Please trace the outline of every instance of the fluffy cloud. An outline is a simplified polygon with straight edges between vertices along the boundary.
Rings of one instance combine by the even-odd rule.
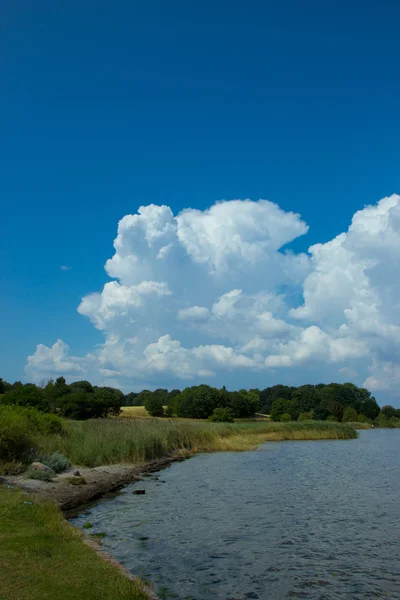
[[[66,345],[60,340],[50,348],[40,345],[28,359],[27,372],[33,377],[63,373],[72,377],[86,373],[94,379],[115,381],[128,389],[138,388],[143,380],[153,385],[179,385],[179,380],[208,381],[217,385],[266,385],[293,378],[299,383],[315,378],[315,365],[318,365],[319,380],[336,377],[339,382],[353,376],[357,382],[388,393],[397,388],[400,377],[400,277],[400,196],[394,195],[355,213],[349,228],[328,243],[312,245],[307,253],[296,254],[282,249],[296,238],[307,233],[308,227],[298,214],[283,211],[275,204],[264,200],[219,202],[206,210],[185,209],[175,216],[169,207],[152,205],[140,207],[137,214],[127,215],[119,222],[114,256],[106,262],[105,269],[113,281],[106,283],[101,291],[83,298],[77,310],[104,334],[104,343],[85,358],[70,356]],[[292,299],[302,297],[303,301],[295,305]]]
[[[165,282],[143,281],[137,285],[127,286],[121,285],[115,281],[105,284],[102,293],[94,293],[84,298],[78,308],[79,313],[90,318],[94,325],[99,329],[106,330],[114,321],[124,320],[129,314],[133,315],[138,314],[139,309],[148,311],[149,307],[153,304],[155,298],[171,295],[171,292]]]
[[[69,356],[69,347],[59,338],[52,347],[48,347],[42,344],[37,345],[34,355],[28,356],[27,363],[28,371],[32,372],[35,376],[36,381],[43,378],[50,377],[56,372],[60,375],[73,377],[80,374],[84,373],[88,365],[88,356],[83,361],[79,358]]]

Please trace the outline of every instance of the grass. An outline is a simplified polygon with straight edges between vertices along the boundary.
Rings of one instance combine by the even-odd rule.
[[[25,477],[27,478],[50,482],[52,480],[55,475],[55,473],[53,470],[45,471],[32,467],[30,467],[25,473]]]
[[[366,422],[348,422],[345,424],[354,429],[363,430],[367,429],[371,429],[371,424]]]
[[[64,521],[60,512],[55,505],[45,504],[37,504],[20,492],[2,485],[0,489],[0,596],[2,600],[74,600],[81,598],[87,600],[143,600],[148,598],[141,589],[141,584],[129,580],[113,566],[100,558],[93,550],[82,543],[82,535]]]
[[[43,436],[40,442],[41,451],[50,454],[57,451],[68,457],[73,464],[92,467],[109,464],[128,463],[141,463],[159,458],[173,452],[191,453],[229,450],[234,451],[253,449],[261,443],[268,441],[297,440],[346,439],[357,437],[356,430],[344,424],[312,421],[282,423],[266,422],[245,422],[230,424],[168,419],[122,419],[99,419],[82,422],[70,421],[65,423],[66,435]]]

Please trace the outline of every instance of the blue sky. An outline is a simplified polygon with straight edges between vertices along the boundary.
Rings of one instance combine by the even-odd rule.
[[[336,3],[201,2],[70,2],[62,6],[46,0],[39,2],[4,2],[1,8],[1,160],[0,282],[1,288],[1,376],[8,380],[24,378],[27,356],[34,354],[37,343],[51,347],[60,337],[77,357],[86,356],[108,335],[76,311],[82,297],[100,291],[109,278],[103,266],[112,256],[118,221],[144,204],[166,204],[175,215],[186,208],[205,210],[219,200],[264,198],[278,204],[283,211],[300,213],[310,231],[288,243],[295,253],[306,252],[311,244],[327,242],[348,229],[354,212],[400,190],[400,100],[398,27],[400,8],[396,2]],[[279,374],[257,373],[246,377],[259,383],[298,377],[282,369]],[[365,370],[376,360],[395,363],[390,344],[381,356],[365,357]],[[336,375],[329,365],[324,372],[310,363],[312,378]],[[189,328],[182,334],[187,348],[197,344]],[[149,372],[146,376],[149,385],[158,378]],[[301,287],[292,295],[301,302]],[[220,297],[230,289],[219,287]],[[72,267],[62,272],[60,265]]]

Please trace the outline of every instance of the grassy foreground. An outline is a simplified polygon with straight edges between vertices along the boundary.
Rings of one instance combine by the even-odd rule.
[[[128,419],[99,419],[85,422],[69,421],[65,423],[67,435],[44,435],[38,442],[41,451],[47,453],[58,451],[68,457],[73,464],[91,467],[109,464],[126,463],[140,463],[160,458],[172,452],[186,452],[237,451],[253,449],[263,442],[270,441],[297,440],[348,439],[358,437],[354,428],[339,423],[310,421],[282,423],[266,422],[258,423],[254,422],[229,424],[167,419]]]
[[[19,491],[0,484],[0,599],[7,600],[142,600],[148,598],[138,584],[129,580],[113,566],[105,562],[90,548],[83,544],[81,534],[64,521],[60,512],[55,505],[45,504],[37,504]]]

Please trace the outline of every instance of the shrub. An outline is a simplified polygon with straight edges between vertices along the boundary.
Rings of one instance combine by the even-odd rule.
[[[171,406],[171,401],[170,399],[166,409],[165,414],[166,417],[173,417],[175,413],[172,404]]]
[[[338,418],[334,415],[329,415],[326,420],[326,421],[333,422],[338,422]]]
[[[233,422],[233,418],[231,410],[228,408],[219,407],[214,409],[213,414],[208,417],[208,420],[212,422]]]
[[[64,434],[65,432],[61,419],[57,416],[53,414],[44,414],[36,410],[32,409],[26,409],[25,413],[27,421],[28,421],[35,431],[45,434]]]
[[[67,479],[68,482],[72,485],[78,486],[79,485],[84,485],[87,483],[83,476],[75,476]]]
[[[312,411],[308,411],[310,412],[304,412],[299,415],[298,420],[299,421],[307,421],[312,419]]]
[[[3,461],[25,460],[27,455],[36,449],[36,439],[39,434],[45,434],[61,433],[64,431],[60,419],[54,415],[44,414],[32,408],[25,408],[14,406],[0,406],[0,456]]]
[[[357,420],[357,412],[354,408],[350,407],[347,407],[344,411],[342,419],[343,422],[353,422]]]
[[[42,470],[31,467],[26,471],[25,476],[26,478],[39,480],[48,482],[52,480],[56,473],[52,470],[48,471],[42,471]]]
[[[279,420],[282,422],[287,422],[292,420],[292,418],[290,414],[288,413],[284,413],[280,415]]]
[[[377,425],[380,427],[388,427],[389,421],[382,412],[381,412],[375,420],[376,425]]]
[[[0,456],[2,460],[9,461],[18,460],[31,449],[34,444],[33,440],[32,431],[22,410],[15,407],[7,406],[0,406]]]
[[[58,452],[55,452],[50,455],[46,455],[36,454],[34,457],[32,462],[37,461],[42,463],[52,469],[56,473],[60,473],[66,469],[70,466],[70,462],[67,457],[62,454]]]

